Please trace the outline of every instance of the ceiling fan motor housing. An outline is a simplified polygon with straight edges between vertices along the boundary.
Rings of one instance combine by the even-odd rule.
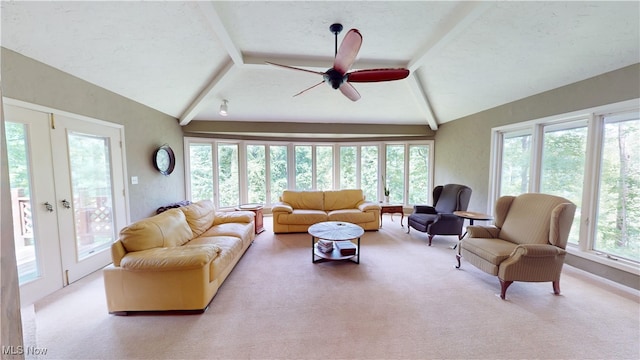
[[[338,71],[333,68],[332,68],[328,70],[323,74],[324,81],[332,86],[333,89],[337,89],[341,86],[344,81],[346,81],[347,75],[343,75]]]

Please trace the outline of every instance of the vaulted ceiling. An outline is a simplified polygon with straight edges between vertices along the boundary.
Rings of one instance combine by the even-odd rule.
[[[197,122],[202,129],[219,121],[234,122],[286,123],[420,125],[436,130],[440,124],[555,88],[640,62],[640,3],[636,1],[617,2],[547,1],[518,2],[410,1],[299,1],[99,2],[85,1],[10,2],[2,1],[2,46],[177,118],[182,125]],[[339,43],[349,28],[357,28],[364,38],[354,69],[406,67],[412,72],[407,79],[390,82],[353,84],[363,97],[354,103],[325,83],[296,97],[292,95],[321,81],[321,75],[270,66],[267,61],[323,72],[331,67],[334,54],[334,34],[329,31],[331,23],[342,23],[345,29],[338,37]],[[223,117],[217,113],[223,99],[228,100],[229,116]]]

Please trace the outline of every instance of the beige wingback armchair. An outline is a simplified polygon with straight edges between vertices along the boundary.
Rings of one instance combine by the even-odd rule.
[[[577,205],[562,197],[537,193],[527,193],[517,196],[504,196],[498,199],[495,208],[495,221],[493,226],[471,226],[467,228],[469,236],[461,240],[457,255],[458,269],[461,265],[461,257],[473,265],[490,274],[498,276],[501,286],[501,298],[505,299],[506,290],[514,281],[537,282],[552,282],[554,294],[560,294],[559,280],[566,253],[565,249]]]

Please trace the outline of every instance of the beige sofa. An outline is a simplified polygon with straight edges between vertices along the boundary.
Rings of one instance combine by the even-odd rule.
[[[361,189],[346,189],[345,190],[323,191],[300,191],[284,190],[279,202],[272,207],[274,233],[306,232],[311,225],[325,221],[342,221],[356,224],[367,230],[378,230],[380,223],[380,204],[366,201]]]
[[[130,311],[156,311],[173,310],[204,311],[223,282],[255,238],[254,223],[254,213],[249,211],[227,212],[217,212],[211,201],[205,200],[186,206],[168,210],[160,214],[136,222],[121,230],[119,238],[111,247],[113,263],[104,269],[104,281],[109,313],[124,314]]]

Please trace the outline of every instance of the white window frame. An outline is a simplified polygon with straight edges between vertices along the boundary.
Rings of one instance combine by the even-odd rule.
[[[588,127],[587,148],[585,163],[584,185],[582,195],[582,217],[579,231],[581,240],[579,246],[569,244],[566,249],[570,254],[635,274],[640,275],[640,262],[630,261],[610,257],[592,249],[595,241],[595,222],[589,220],[597,218],[597,201],[600,171],[600,161],[603,129],[604,125],[601,119],[604,115],[634,111],[639,110],[640,98],[626,101],[548,117],[493,128],[491,132],[491,154],[490,165],[489,198],[487,204],[487,212],[492,214],[500,192],[500,188],[502,156],[502,144],[505,134],[523,134],[529,132],[532,136],[532,149],[530,169],[529,191],[534,192],[539,190],[542,143],[545,128],[550,126],[570,129],[581,121],[585,121]]]

